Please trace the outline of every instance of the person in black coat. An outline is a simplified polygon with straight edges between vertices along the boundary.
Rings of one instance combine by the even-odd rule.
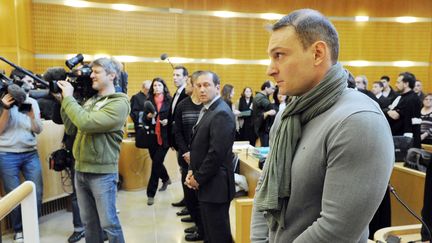
[[[146,125],[150,126],[155,135],[151,138],[154,140],[149,147],[150,156],[152,160],[152,166],[151,173],[147,187],[148,205],[152,205],[154,203],[154,199],[158,185],[159,178],[162,179],[162,186],[159,191],[164,191],[171,182],[165,166],[163,164],[164,160],[169,148],[168,137],[168,118],[171,99],[168,89],[164,80],[160,78],[155,78],[152,82],[148,95],[148,99],[153,105],[156,111],[155,113],[147,112],[144,114],[146,119]]]
[[[232,147],[235,135],[235,120],[234,115],[226,103],[219,97],[220,81],[217,75],[209,70],[201,74],[198,78],[196,84],[199,91],[199,97],[204,106],[200,113],[197,123],[194,127],[190,149],[190,168],[185,182],[188,187],[196,190],[203,222],[206,239],[209,243],[228,243],[232,242],[229,218],[229,209],[230,203],[235,194],[234,174],[232,160],[233,158]]]
[[[421,111],[422,103],[419,97],[413,91],[416,79],[414,74],[408,72],[404,72],[399,75],[396,85],[401,94],[399,101],[395,100],[391,105],[389,110],[385,113],[389,118],[390,124],[392,131],[393,136],[402,136],[407,135],[413,138],[412,147],[421,148],[421,138],[420,134],[421,116]],[[396,105],[393,107],[391,106]]]
[[[384,87],[381,81],[375,81],[373,84],[371,92],[375,95],[376,99],[376,101],[380,106],[380,107],[382,110],[388,107],[391,103],[390,99],[389,99],[383,95],[383,89]]]
[[[131,97],[130,103],[131,107],[131,111],[130,116],[134,124],[135,130],[137,130],[137,129],[143,121],[142,119],[143,113],[144,103],[147,99],[147,95],[149,91],[151,84],[151,80],[147,80],[142,83],[142,85],[141,90],[137,93]]]
[[[249,143],[253,146],[255,146],[256,140],[257,138],[254,131],[254,128],[252,120],[252,109],[253,99],[252,90],[250,87],[246,87],[243,91],[239,100],[239,111],[241,112],[239,116],[240,122],[240,132],[239,139],[243,141],[249,141]]]
[[[177,151],[177,161],[180,167],[182,166],[182,158],[180,153],[178,153],[178,149],[177,144],[175,140],[175,127],[176,129],[175,120],[175,114],[177,106],[180,102],[188,96],[185,91],[186,83],[189,74],[187,69],[183,66],[175,66],[173,70],[173,80],[174,84],[177,89],[173,96],[173,97],[170,103],[169,113],[168,120],[168,138],[169,146],[173,148]],[[185,206],[184,196],[180,201],[172,203],[172,206],[179,206],[177,207]],[[184,209],[177,213],[177,215],[186,215],[189,213]]]

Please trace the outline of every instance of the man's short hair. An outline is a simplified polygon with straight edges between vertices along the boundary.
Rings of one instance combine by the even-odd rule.
[[[212,80],[215,86],[220,85],[220,80],[217,74],[211,71],[200,71],[199,75],[198,73],[197,76],[197,80],[198,78],[199,77],[205,75],[210,75],[212,76]]]
[[[372,84],[376,84],[379,85],[382,89],[384,87],[383,83],[380,81],[376,81]]]
[[[360,75],[356,77],[358,77],[361,78],[363,83],[365,86],[366,88],[368,84],[368,80],[366,76],[364,75]]]
[[[149,90],[152,82],[151,80],[145,80],[144,82],[143,80],[142,87],[143,88],[144,88],[148,90]]]
[[[267,88],[271,87],[271,81],[270,80],[266,80],[261,86],[261,91],[265,90]]]
[[[202,75],[203,71],[201,70],[197,70],[199,71],[196,71],[193,73],[192,74],[190,78],[191,78],[191,82],[193,86],[195,84],[197,79],[198,79],[198,77]]]
[[[23,72],[17,69],[15,69],[11,71],[10,76],[11,79],[20,79],[20,80],[24,78],[27,74],[26,74]],[[28,72],[32,73],[31,71]]]
[[[323,15],[319,12],[315,10],[309,9],[301,9],[293,12],[287,15],[280,19],[277,23],[273,25],[272,30],[275,31],[282,28],[289,26],[293,27],[298,37],[302,44],[305,50],[317,41],[324,41],[328,46],[331,51],[331,59],[333,64],[337,63],[339,51],[339,45],[338,34],[335,28],[331,22]]]
[[[122,64],[114,58],[103,57],[97,59],[92,62],[91,62],[90,66],[99,66],[103,68],[107,74],[115,74],[115,76],[113,84],[116,85],[118,82],[120,78],[120,74],[123,68]]]
[[[414,89],[416,80],[416,78],[414,74],[409,72],[402,72],[404,73],[400,73],[399,76],[402,76],[402,80],[404,83],[408,83],[409,88]]]
[[[177,69],[182,69],[183,71],[183,76],[188,76],[189,74],[187,69],[183,66],[175,66],[174,69],[179,70]]]
[[[383,80],[384,79],[388,82],[390,82],[390,77],[385,75],[381,77],[380,80]]]

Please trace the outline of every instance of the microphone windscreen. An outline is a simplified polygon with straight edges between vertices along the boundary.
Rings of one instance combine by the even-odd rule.
[[[156,110],[154,106],[151,101],[148,101],[148,100],[144,102],[144,110],[143,108],[144,114],[152,113],[155,113],[156,111]]]
[[[160,60],[164,60],[168,58],[168,55],[166,53],[162,53],[164,54],[161,54],[160,58],[162,59]]]
[[[67,76],[67,74],[64,68],[60,67],[52,67],[47,69],[43,76],[44,80],[48,81],[49,82],[61,80],[65,80]]]
[[[15,84],[10,84],[7,89],[9,94],[13,97],[17,104],[22,104],[26,99],[26,93],[23,88]]]

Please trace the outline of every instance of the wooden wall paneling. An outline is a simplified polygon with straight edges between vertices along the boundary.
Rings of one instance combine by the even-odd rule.
[[[0,55],[8,59],[18,65],[24,66],[30,70],[34,68],[33,55],[34,51],[33,46],[32,28],[31,23],[32,14],[31,9],[33,3],[29,0],[7,0],[3,1],[0,1],[0,30],[2,34],[0,38]],[[0,62],[0,69],[4,69],[8,75],[12,69],[9,65]]]
[[[221,1],[207,0],[160,0],[156,1],[146,0],[92,0],[96,2],[111,3],[126,3],[144,6],[168,8],[177,8],[193,10],[218,10],[248,12],[275,12],[283,14],[287,14],[293,10],[303,8],[311,8],[320,10],[327,15],[336,16],[353,16],[363,14],[380,17],[405,16],[409,16],[430,17],[432,9],[432,1],[426,0],[407,1],[405,0],[352,0],[330,1],[304,0],[225,0]]]
[[[268,59],[266,52],[269,35],[265,27],[274,21],[255,19],[226,19],[214,17],[175,14],[133,12],[122,12],[104,9],[75,9],[62,6],[33,3],[35,45],[36,53],[86,53],[91,54],[104,53],[112,55],[132,55],[148,57],[159,57],[161,53],[167,53],[170,57],[177,56],[196,58]],[[409,24],[370,22],[366,23],[344,22],[334,22],[339,33],[341,47],[339,60],[360,60],[383,61],[409,60],[425,62],[430,61],[432,24],[428,23],[417,23]],[[202,69],[210,66],[222,76],[222,82],[232,82],[238,94],[245,85],[247,79],[255,91],[266,78],[265,67],[256,65],[238,65],[224,66],[200,64],[184,64]],[[171,71],[168,64],[140,63],[142,64],[128,64],[130,92],[138,91],[140,84],[144,79],[162,76],[170,83],[171,79]],[[315,1],[292,1],[290,7],[296,8],[302,4],[308,7],[315,7],[319,5],[323,10],[334,4],[334,16],[346,16],[352,13],[351,8],[360,11],[370,6],[369,12],[379,7],[387,16],[391,16],[391,12],[386,12],[385,5],[371,1],[351,1],[345,4],[333,3],[319,3]],[[391,67],[357,67],[352,69],[355,75],[365,73],[371,81],[380,77],[383,72],[395,77],[400,71],[411,70],[422,80],[426,80],[424,85],[426,89],[432,88],[429,81],[432,70],[426,67],[403,68]],[[190,1],[187,7],[204,7],[215,10],[221,3],[215,2],[209,3],[205,1],[198,3]],[[185,2],[176,3],[164,1],[160,4],[180,8]],[[275,9],[281,9],[277,0],[271,7]],[[226,8],[226,10],[235,10],[237,3],[228,3],[233,9]],[[392,1],[393,5],[407,6],[397,1]],[[145,1],[145,6],[156,6]],[[337,13],[342,9],[347,10],[342,14]],[[261,74],[250,70],[262,70]]]

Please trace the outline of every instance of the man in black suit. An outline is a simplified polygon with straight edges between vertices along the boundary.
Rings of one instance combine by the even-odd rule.
[[[233,156],[232,151],[232,147],[235,136],[235,121],[233,113],[226,103],[222,101],[219,94],[220,88],[220,81],[217,75],[209,71],[205,71],[199,76],[196,82],[197,87],[199,90],[199,98],[204,106],[200,113],[197,123],[194,127],[190,149],[190,165],[188,174],[185,181],[186,185],[191,188],[196,190],[201,212],[205,235],[208,242],[227,243],[232,242],[229,218],[229,210],[230,202],[235,195],[234,175],[232,161]]]
[[[390,80],[389,76],[385,76],[387,75],[380,77],[380,80],[382,83],[384,87],[383,90],[383,96],[387,98],[392,102],[400,95],[396,93],[390,85]]]
[[[416,79],[414,74],[408,72],[404,72],[399,74],[396,84],[397,89],[401,92],[401,96],[392,103],[390,107],[390,110],[385,113],[389,118],[391,128],[393,136],[405,136],[413,138],[412,146],[417,148],[421,148],[420,126],[421,124],[421,109],[422,103],[420,99],[417,94],[413,91],[415,84]]]
[[[151,80],[145,80],[142,84],[141,90],[139,92],[132,96],[130,101],[131,107],[131,111],[130,116],[133,120],[135,129],[136,129],[141,125],[143,121],[142,120],[144,105],[144,103],[147,99],[147,95],[151,85]]]
[[[371,91],[375,96],[376,98],[377,103],[379,104],[381,109],[383,109],[388,108],[388,107],[391,103],[390,99],[384,96],[382,92],[384,88],[383,84],[379,81],[375,81],[373,84]]]
[[[174,93],[172,101],[170,105],[170,112],[168,118],[168,135],[169,133],[168,141],[171,148],[178,150],[175,140],[175,112],[177,105],[182,100],[188,96],[185,91],[186,83],[188,76],[188,70],[183,66],[176,66],[173,70],[173,78],[174,84],[177,88],[176,92]],[[182,156],[177,151],[177,156],[179,167],[180,165],[180,170],[185,169],[187,170],[187,164],[184,160]],[[172,205],[180,207],[185,206],[184,198],[178,202],[172,203]],[[176,214],[180,216],[188,214],[187,210],[185,208]]]

